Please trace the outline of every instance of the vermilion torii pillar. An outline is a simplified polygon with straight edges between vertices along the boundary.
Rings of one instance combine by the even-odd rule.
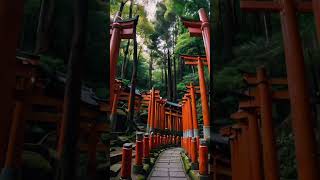
[[[0,136],[0,168],[2,168],[4,164],[6,150],[8,141],[11,119],[12,121],[12,114],[14,106],[14,94],[16,82],[16,51],[18,43],[19,33],[21,29],[21,23],[23,15],[23,9],[24,1],[20,0],[13,0],[9,1],[1,1],[0,4],[0,44],[1,64],[0,69],[0,79],[1,83],[5,85],[1,88],[0,93]]]
[[[181,57],[184,61],[185,59],[185,64],[192,65],[197,65],[198,67],[199,81],[200,87],[201,103],[202,107],[203,119],[204,123],[203,128],[204,139],[210,140],[210,116],[208,102],[206,85],[203,65],[208,65],[206,62],[206,58],[204,57],[199,56],[181,55]]]
[[[236,133],[234,129],[233,130],[231,126],[227,127],[224,127],[219,130],[219,132],[223,137],[227,137],[229,139],[231,160],[231,172],[232,180],[237,180],[241,177],[237,172],[238,169],[237,164],[237,158],[239,157],[238,153],[238,149],[236,141]]]
[[[194,136],[197,140],[197,145],[199,145],[199,135],[198,122],[197,117],[196,100],[196,90],[194,84],[193,86],[193,82],[192,84],[191,82],[189,87],[187,85],[187,88],[189,88],[191,101],[192,114],[193,122],[193,130],[194,132],[193,131]]]
[[[257,87],[256,89],[247,91],[246,94],[250,99],[239,102],[239,108],[242,109],[248,110],[256,109],[260,111],[261,120],[263,152],[263,162],[264,166],[265,174],[264,176],[268,179],[279,179],[279,168],[277,156],[277,151],[272,121],[272,100],[287,100],[289,99],[287,90],[275,91],[271,92],[271,85],[287,86],[287,80],[282,78],[276,78],[268,79],[267,77],[265,68],[261,67],[257,69],[257,74],[255,75],[244,73],[244,80],[248,85]]]
[[[117,62],[119,55],[119,51],[121,39],[130,39],[134,38],[134,29],[138,18],[137,17],[133,19],[125,21],[120,20],[120,17],[116,17],[116,21],[111,24],[111,28],[110,51],[110,100],[110,104],[112,104],[114,92],[114,85],[116,74],[116,68]]]
[[[307,82],[306,79],[303,52],[301,45],[301,41],[298,26],[298,21],[296,15],[298,9],[294,0],[283,0],[279,3],[271,2],[241,1],[241,8],[245,10],[256,11],[273,11],[280,12],[285,50],[287,75],[290,100],[291,104],[292,122],[296,151],[298,175],[299,180],[316,180],[320,179],[320,176],[318,172],[318,167],[316,147],[316,143],[311,120],[312,119],[309,99],[310,99]]]
[[[185,27],[187,27],[189,31],[191,36],[193,36],[198,37],[202,35],[204,43],[206,54],[209,72],[210,72],[210,28],[209,19],[207,15],[207,14],[203,8],[202,8],[197,12],[199,13],[200,21],[188,20],[186,18],[182,18],[183,23]]]
[[[253,112],[241,111],[239,111],[231,115],[231,118],[235,120],[246,121],[247,121],[248,127],[248,134],[249,142],[246,146],[250,147],[249,148],[250,159],[251,171],[251,175],[252,179],[257,180],[263,180],[263,175],[261,159],[262,155],[261,150],[261,145],[259,129],[257,115]]]

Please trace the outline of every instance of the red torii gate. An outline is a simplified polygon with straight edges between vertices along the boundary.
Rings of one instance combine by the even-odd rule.
[[[137,17],[129,20],[123,21],[120,20],[120,17],[116,17],[116,21],[111,24],[110,35],[111,33],[110,46],[110,96],[110,104],[112,104],[114,96],[114,83],[116,75],[116,68],[117,62],[119,55],[119,51],[121,39],[130,39],[134,38],[134,28],[136,27],[137,23]]]
[[[210,73],[210,32],[210,28],[209,19],[206,12],[202,7],[198,12],[199,13],[200,21],[189,20],[185,18],[182,18],[183,23],[185,27],[187,27],[190,33],[190,36],[195,37],[201,37],[202,34],[206,53],[206,58],[208,65],[208,69]]]
[[[283,0],[278,3],[270,1],[264,1],[260,2],[254,1],[241,1],[241,9],[249,11],[265,11],[280,12],[284,43],[286,60],[288,85],[292,114],[292,123],[295,141],[298,172],[299,180],[316,180],[320,179],[318,171],[318,164],[316,156],[316,142],[311,121],[311,111],[309,101],[309,96],[305,73],[303,52],[299,33],[298,22],[296,15],[297,12],[302,12],[306,10],[308,6],[304,6],[300,3],[296,4],[293,0]],[[319,23],[319,2],[314,2],[314,8],[317,24]],[[319,24],[318,26],[318,35],[319,31]]]
[[[208,140],[209,138],[210,140],[210,118],[209,107],[208,102],[206,85],[204,73],[203,65],[208,65],[206,61],[206,58],[202,56],[180,55],[182,56],[180,56],[184,61],[185,59],[185,64],[192,65],[197,65],[198,67],[199,80],[200,88],[201,102],[202,106],[203,120],[204,121],[203,130],[204,138]]]

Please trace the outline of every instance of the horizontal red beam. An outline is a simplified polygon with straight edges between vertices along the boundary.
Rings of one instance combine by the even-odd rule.
[[[199,57],[200,57],[201,60],[206,61],[206,57],[205,56],[198,56],[186,55],[180,55],[180,57],[184,60],[196,60],[194,61],[198,60]]]
[[[190,65],[198,65],[198,62],[194,62],[186,61],[185,64]],[[208,65],[208,63],[207,62],[203,62],[203,65]]]

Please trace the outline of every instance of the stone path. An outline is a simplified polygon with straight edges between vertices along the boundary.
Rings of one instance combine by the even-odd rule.
[[[149,176],[148,180],[188,180],[188,177],[185,172],[183,166],[180,153],[182,150],[182,148],[174,148],[166,150],[160,154],[160,156],[156,162],[152,171]]]

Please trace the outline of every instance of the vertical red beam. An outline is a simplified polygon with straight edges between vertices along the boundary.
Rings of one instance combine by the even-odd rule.
[[[232,173],[233,177],[232,175],[232,180],[241,180],[240,178],[242,177],[240,171],[241,164],[240,159],[241,161],[240,157],[239,142],[239,136],[237,132],[235,130],[234,146],[233,151],[234,149],[234,169],[232,169],[233,172]]]
[[[251,159],[250,157],[252,172],[252,178],[256,180],[263,180],[262,164],[261,159],[262,159],[261,154],[261,146],[259,129],[258,125],[258,121],[256,115],[252,113],[248,113],[248,129],[249,141],[250,153]]]
[[[297,162],[298,178],[300,180],[316,180],[320,179],[318,171],[318,164],[317,160],[316,143],[311,120],[310,99],[307,82],[306,81],[305,68],[303,55],[303,51],[301,45],[301,40],[299,35],[298,24],[295,8],[294,1],[282,0],[283,6],[283,11],[281,12],[282,22],[285,28],[283,34],[285,36],[286,56],[287,75],[292,117],[292,123],[295,142]]]
[[[154,92],[154,88],[152,88],[151,93],[151,101],[150,99],[151,103],[151,112],[150,116],[151,114],[150,124],[151,122],[150,127],[150,131],[153,131],[154,129],[154,125],[155,109],[155,99],[154,95],[155,96]]]
[[[231,161],[231,172],[232,180],[236,180],[236,176],[237,177],[235,172],[236,166],[235,167],[236,163],[236,155],[235,142],[234,138],[230,138],[229,143],[230,143],[230,147]]]
[[[239,148],[240,154],[239,167],[239,173],[240,173],[243,180],[246,180],[251,179],[250,168],[249,154],[247,150],[248,150],[248,144],[247,144],[245,135],[246,127],[242,127],[240,132],[239,133]]]
[[[23,9],[24,1],[20,0],[12,0],[10,1],[1,1],[0,4],[0,52],[1,56],[0,77],[0,82],[4,85],[0,90],[0,133],[0,168],[2,168],[5,161],[5,157],[9,134],[10,126],[12,119],[12,114],[14,106],[14,94],[16,82],[16,51],[18,44],[19,34],[21,27],[22,22]]]
[[[147,165],[150,161],[150,153],[149,138],[149,134],[147,133],[144,134],[143,145],[143,159],[144,163],[147,163]]]
[[[260,99],[261,121],[262,131],[263,153],[263,158],[265,174],[266,180],[279,180],[279,167],[277,157],[276,147],[273,127],[272,122],[272,101],[271,103],[272,98],[270,94],[270,88],[268,83],[268,79],[266,74],[266,70],[263,68],[258,68],[257,71],[258,88]]]
[[[201,8],[198,13],[199,13],[200,20],[202,23],[201,27],[203,39],[206,53],[206,57],[208,64],[208,69],[210,74],[210,28],[209,19],[206,12],[203,8]]]
[[[112,105],[110,116],[110,120],[112,125],[112,129],[116,129],[116,124],[115,119],[116,121],[117,110],[118,100],[120,93],[121,90],[119,89],[113,96],[113,101],[111,101]]]
[[[182,142],[182,146],[185,150],[185,142],[186,132],[185,123],[186,125],[185,120],[185,104],[183,104],[182,107],[182,129],[183,133]]]
[[[194,171],[195,170],[199,169],[198,156],[198,151],[197,153],[198,148],[197,143],[197,139],[194,137],[192,137],[191,144],[191,167]]]
[[[148,109],[148,119],[147,122],[148,120],[147,125],[147,132],[150,132],[151,124],[151,95],[149,96]]]
[[[197,148],[199,144],[199,132],[198,128],[197,113],[196,105],[195,90],[193,83],[190,83],[190,91],[191,99],[192,109],[193,123],[194,137],[196,138],[197,144]]]
[[[208,179],[208,148],[206,144],[207,139],[202,139],[200,140],[199,153],[199,173],[200,179]]]
[[[168,119],[168,128],[171,132],[172,124],[172,115],[171,117],[172,114],[171,107],[170,107]]]
[[[110,83],[110,103],[112,103],[114,92],[114,85],[116,74],[116,70],[117,60],[119,56],[119,51],[121,39],[121,27],[120,23],[116,22],[115,21],[112,25],[112,33],[110,41]]]
[[[200,57],[198,57],[198,71],[199,77],[200,91],[202,108],[203,118],[204,123],[203,128],[204,139],[210,140],[210,116],[208,104],[207,93],[205,79],[204,73],[203,64]]]
[[[193,136],[193,130],[192,117],[191,102],[190,98],[188,98],[187,103],[188,120],[188,127],[189,125],[188,132],[188,147],[189,157],[191,157],[191,140]]]
[[[120,175],[122,179],[131,179],[131,172],[132,156],[132,147],[131,143],[126,143],[123,145],[122,152],[122,156],[121,171]]]
[[[135,149],[136,153],[135,158],[135,163],[133,167],[133,171],[136,173],[141,173],[143,169],[143,141],[144,137],[142,132],[137,132],[136,135],[136,145]]]
[[[155,121],[154,126],[155,131],[157,128],[158,130],[158,112],[159,106],[158,108],[159,104],[159,102],[158,104],[156,100],[155,103],[155,115],[154,119],[155,117],[154,123]]]
[[[318,43],[319,42],[320,44],[320,1],[318,0],[312,0],[313,2],[313,9],[315,21],[316,26],[317,30]]]
[[[24,136],[25,118],[25,112],[26,114],[25,107],[26,109],[24,102],[20,101],[18,101],[15,106],[14,115],[11,128],[10,131],[10,138],[8,146],[7,154],[4,169],[3,167],[1,176],[4,178],[14,177],[16,173],[17,174],[19,174],[22,172],[19,172],[22,165],[22,160],[23,144]]]
[[[165,113],[164,108],[165,104],[162,104],[161,109],[161,130],[164,130],[165,124],[164,126],[165,120],[164,116],[165,118]]]

